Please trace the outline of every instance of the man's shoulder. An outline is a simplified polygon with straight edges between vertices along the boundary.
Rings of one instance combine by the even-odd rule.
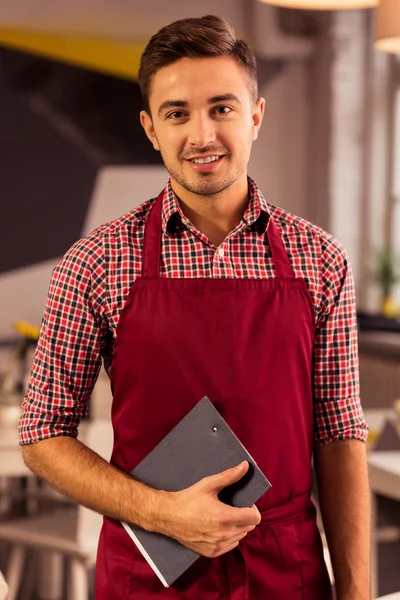
[[[304,248],[306,244],[311,246],[313,250],[319,254],[325,254],[342,258],[347,260],[347,255],[346,251],[340,242],[332,235],[319,226],[278,206],[268,203],[269,210],[273,219],[280,227],[285,238],[296,241],[299,248]]]
[[[89,253],[97,247],[103,245],[105,239],[117,238],[127,233],[133,241],[135,234],[142,231],[150,210],[156,199],[154,198],[144,202],[123,215],[115,219],[102,224],[97,227],[92,231],[77,241],[72,248],[86,249]]]
[[[129,246],[134,249],[136,243],[139,243],[143,236],[144,226],[151,208],[157,198],[153,198],[144,202],[123,215],[115,219],[100,225],[92,231],[75,242],[69,249],[64,256],[61,262],[70,261],[83,264],[87,266],[93,266],[99,261],[103,260],[107,248],[116,245],[123,251],[123,246]]]
[[[81,240],[86,240],[89,242],[90,240],[101,239],[108,236],[118,235],[122,232],[128,230],[132,233],[138,229],[142,229],[146,221],[151,208],[157,198],[153,198],[142,203],[123,215],[111,221],[105,223],[99,226]]]

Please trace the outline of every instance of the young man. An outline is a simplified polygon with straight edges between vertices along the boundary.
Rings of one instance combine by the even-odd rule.
[[[351,270],[345,252],[333,238],[315,226],[267,203],[254,181],[247,177],[249,155],[263,118],[265,100],[257,96],[255,57],[244,42],[237,40],[227,21],[212,16],[178,21],[162,29],[150,41],[143,54],[139,75],[144,101],[141,122],[153,146],[160,152],[171,177],[163,193],[116,221],[100,227],[68,252],[54,272],[20,431],[26,463],[59,490],[106,516],[99,544],[95,598],[103,600],[180,598],[184,599],[327,600],[332,596],[310,496],[313,449],[323,517],[332,557],[339,600],[369,600],[369,504],[365,444],[367,430],[358,397],[356,316]],[[205,394],[210,397],[274,486],[253,508],[236,509],[220,503],[217,492],[245,475],[247,463],[202,481],[176,494],[150,489],[126,476]],[[164,589],[118,521],[131,521],[146,529],[169,535],[204,556],[170,588]],[[112,415],[115,440],[111,466],[74,438],[98,373],[102,356],[114,389]]]

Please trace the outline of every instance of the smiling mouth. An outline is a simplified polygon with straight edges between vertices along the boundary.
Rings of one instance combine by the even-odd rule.
[[[204,157],[200,157],[189,159],[188,158],[189,161],[195,164],[208,164],[217,161],[223,157],[223,155],[213,155],[211,156]]]

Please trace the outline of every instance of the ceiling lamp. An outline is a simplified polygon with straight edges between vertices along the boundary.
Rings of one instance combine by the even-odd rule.
[[[378,49],[390,53],[400,53],[400,0],[380,0],[380,3],[377,14],[377,33],[375,45]]]
[[[368,8],[376,7],[380,0],[260,0],[272,5],[281,7],[299,9],[324,10],[355,9]],[[393,4],[399,1],[397,0],[393,0]]]

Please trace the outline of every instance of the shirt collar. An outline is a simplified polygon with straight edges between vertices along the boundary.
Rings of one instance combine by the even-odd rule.
[[[248,176],[249,202],[244,214],[243,219],[245,226],[250,226],[261,233],[265,233],[266,228],[270,215],[270,211],[268,204],[256,183]],[[169,180],[165,188],[164,192],[162,212],[162,222],[163,232],[167,235],[171,235],[179,233],[187,220],[182,210]]]
[[[164,233],[171,235],[178,232],[181,225],[186,219],[185,215],[184,215],[176,196],[172,188],[170,180],[169,179],[164,191],[162,214],[162,225]]]
[[[256,228],[261,233],[265,233],[270,215],[270,210],[267,202],[257,184],[248,176],[249,202],[243,217],[244,222],[249,226]]]

